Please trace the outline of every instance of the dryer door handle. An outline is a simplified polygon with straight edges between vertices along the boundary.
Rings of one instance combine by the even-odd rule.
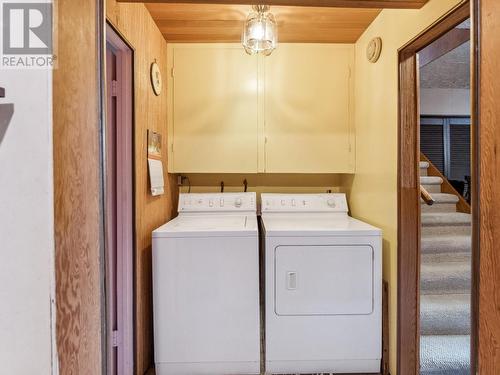
[[[286,276],[286,281],[287,289],[290,290],[296,290],[298,287],[298,273],[295,271],[287,271]]]

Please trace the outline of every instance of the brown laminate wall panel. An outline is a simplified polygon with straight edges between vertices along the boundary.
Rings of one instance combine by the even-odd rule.
[[[478,338],[478,373],[482,375],[498,374],[500,367],[500,216],[500,196],[498,192],[500,185],[500,80],[498,80],[498,68],[500,64],[499,36],[500,32],[500,2],[496,0],[480,0],[479,5],[479,19],[478,26],[480,31],[479,46],[479,66],[480,70],[478,86],[479,92],[479,115],[477,125],[477,131],[479,143],[479,189],[477,199],[479,211],[475,210],[474,214],[479,218],[479,238],[480,250],[475,262],[479,261],[479,293]]]
[[[153,363],[152,285],[151,232],[175,215],[177,194],[178,192],[174,175],[166,174],[167,158],[167,99],[166,90],[167,64],[167,50],[165,40],[143,4],[117,4],[115,0],[108,0],[106,8],[107,19],[132,47],[134,51],[134,128],[135,136],[134,155],[135,169],[134,173],[135,181],[135,297],[136,373],[142,375]],[[152,197],[149,190],[147,163],[147,129],[151,129],[162,134],[162,150],[165,178],[165,194],[157,197]],[[161,96],[156,96],[152,90],[150,80],[150,65],[155,59],[160,66],[164,85]]]
[[[100,374],[102,369],[102,341],[100,253],[100,221],[99,146],[99,115],[97,41],[97,0],[78,1],[68,0],[59,0],[56,4],[58,12],[58,22],[57,47],[58,65],[53,74],[53,141],[55,221],[56,303],[57,312],[56,323],[59,370],[61,374]]]

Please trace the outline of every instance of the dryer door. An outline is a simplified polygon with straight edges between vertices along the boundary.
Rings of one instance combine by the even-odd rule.
[[[275,248],[275,311],[277,315],[348,315],[371,314],[373,310],[373,248],[368,245],[333,245],[329,246],[279,246]]]

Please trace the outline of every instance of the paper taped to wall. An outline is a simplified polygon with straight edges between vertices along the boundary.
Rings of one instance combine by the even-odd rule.
[[[163,165],[161,160],[159,160],[148,158],[148,162],[150,181],[151,193],[153,196],[157,196],[163,194],[164,192]]]

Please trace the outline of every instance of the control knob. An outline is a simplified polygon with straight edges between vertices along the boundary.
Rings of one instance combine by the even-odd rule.
[[[237,198],[235,201],[235,207],[239,208],[240,207],[242,206],[242,202],[243,203],[241,198]]]
[[[328,199],[327,203],[329,207],[334,208],[336,207],[336,204],[334,199]]]

